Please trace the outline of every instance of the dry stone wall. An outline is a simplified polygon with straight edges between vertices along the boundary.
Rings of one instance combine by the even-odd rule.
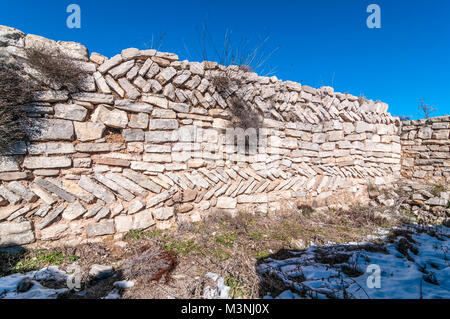
[[[57,87],[34,93],[34,102],[19,106],[25,110],[33,126],[27,131],[28,139],[0,155],[0,247],[63,239],[67,244],[88,241],[101,236],[120,236],[130,230],[139,230],[151,227],[166,228],[183,221],[195,222],[212,212],[235,213],[240,210],[264,213],[292,208],[300,202],[318,205],[331,204],[345,205],[366,199],[366,183],[387,184],[399,177],[401,169],[400,121],[388,113],[386,104],[335,92],[332,87],[313,88],[274,77],[263,77],[238,66],[225,67],[212,62],[179,61],[177,54],[130,48],[109,59],[95,52],[90,55],[83,45],[71,42],[57,42],[6,27],[0,27],[0,56],[26,65],[26,50],[31,47],[63,51],[89,73],[79,92],[68,92]],[[240,129],[229,105],[234,101],[219,89],[215,79],[223,77],[239,79],[239,86],[229,88],[245,103],[251,106],[263,124],[257,132]]]
[[[409,178],[426,181],[438,184],[446,184],[450,183],[450,116],[445,116],[421,120],[403,121],[401,137],[402,151],[402,175]]]

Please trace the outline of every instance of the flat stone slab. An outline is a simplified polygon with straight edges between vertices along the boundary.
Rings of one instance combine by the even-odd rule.
[[[95,104],[113,104],[114,100],[114,96],[109,94],[89,93],[78,93],[70,95],[72,98],[78,101],[89,102]]]
[[[150,208],[155,206],[160,203],[167,200],[173,196],[177,191],[176,187],[174,187],[164,192],[159,194],[152,197],[147,201],[146,208]]]
[[[76,135],[78,140],[82,142],[94,141],[95,140],[102,138],[106,127],[103,123],[85,122],[74,122],[74,126]]]
[[[35,183],[32,183],[30,186],[30,190],[43,200],[46,204],[51,205],[56,202],[52,195],[43,188]]]
[[[174,216],[174,207],[161,207],[163,208],[154,209],[152,213],[154,218],[158,220],[167,220]]]
[[[15,222],[9,223],[4,223],[0,224],[0,248],[6,247],[10,247],[27,244],[31,243],[35,241],[34,232],[33,232],[31,223],[27,221],[28,222],[16,223]]]
[[[88,153],[107,152],[112,152],[121,150],[125,148],[125,144],[121,143],[80,143],[75,146],[75,147],[78,152]]]
[[[87,237],[94,237],[107,235],[111,235],[115,233],[115,228],[113,219],[108,221],[106,221],[99,223],[91,224],[87,226],[86,227],[86,231]]]
[[[11,181],[24,180],[28,179],[29,175],[27,172],[3,172],[5,173],[0,173],[0,180],[3,181]]]
[[[67,168],[72,166],[72,160],[68,157],[62,156],[58,156],[60,157],[26,157],[23,163],[23,166],[28,169],[42,169],[63,168]]]
[[[134,194],[138,196],[144,194],[146,191],[142,187],[128,179],[118,174],[112,173],[106,173],[105,177],[113,181],[125,189],[128,190]]]
[[[20,169],[19,165],[15,157],[13,156],[0,156],[0,172],[10,172],[19,171]]]
[[[27,129],[26,132],[31,142],[32,141],[42,141],[63,140],[67,140],[71,141],[74,137],[74,130],[73,126],[72,121],[56,119],[32,119],[31,122],[31,128]]]
[[[69,202],[72,203],[76,200],[75,196],[71,194],[54,184],[46,180],[40,178],[36,178],[34,182],[46,190]]]
[[[124,170],[122,174],[127,178],[144,188],[154,193],[159,193],[162,191],[162,187],[158,185],[145,176],[139,173],[138,173],[128,169]]]
[[[114,181],[104,176],[99,174],[95,174],[94,177],[97,181],[106,186],[113,191],[119,194],[124,200],[129,201],[133,200],[136,197],[126,189],[119,185]]]
[[[57,118],[70,120],[77,121],[83,121],[86,119],[87,113],[87,109],[82,106],[75,104],[56,104],[54,107],[55,113],[55,117]]]
[[[78,185],[82,188],[96,197],[102,200],[107,203],[112,203],[115,199],[115,197],[113,193],[108,190],[104,187],[92,181],[89,177],[85,176],[82,176],[79,181]]]
[[[20,182],[14,181],[8,184],[8,188],[13,192],[18,195],[24,199],[28,202],[35,202],[38,198],[33,192],[28,189],[22,184]]]
[[[3,185],[0,185],[0,196],[1,196],[9,202],[10,204],[15,205],[21,202],[21,198],[12,192],[7,188]]]
[[[82,215],[87,211],[79,201],[76,201],[68,206],[65,210],[62,216],[65,219],[70,221],[74,220],[78,218]]]
[[[28,153],[31,155],[46,155],[67,154],[71,154],[75,153],[75,148],[73,144],[69,143],[59,143],[52,142],[48,143],[34,143],[29,145],[28,149]]]
[[[54,211],[49,214],[38,224],[36,226],[37,229],[40,230],[44,229],[57,219],[63,212],[65,210],[65,206],[63,205],[61,205],[54,210]]]

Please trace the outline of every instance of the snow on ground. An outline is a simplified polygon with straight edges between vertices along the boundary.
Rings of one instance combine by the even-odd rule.
[[[380,237],[382,244],[362,243],[351,243],[343,245],[332,244],[322,247],[312,246],[301,252],[292,252],[292,257],[282,260],[267,259],[264,263],[258,266],[258,273],[279,277],[288,289],[275,298],[285,299],[306,298],[408,299],[414,299],[423,298],[427,299],[450,298],[450,229],[444,226],[422,227],[416,225],[407,227],[395,229],[397,234],[394,238]],[[376,271],[377,267],[380,271],[378,288]],[[399,251],[406,252],[410,259]],[[381,234],[386,235],[390,231],[385,231]],[[264,298],[274,298],[268,295]]]
[[[47,281],[59,282],[59,283],[67,281],[67,275],[64,271],[59,270],[57,266],[51,266],[38,271],[32,271],[25,274],[21,274],[19,273],[0,278],[0,299],[55,299],[60,294],[67,292],[68,288],[56,289],[47,288],[40,284]],[[17,288],[22,284],[27,281],[31,284],[31,288],[25,292],[21,292]]]

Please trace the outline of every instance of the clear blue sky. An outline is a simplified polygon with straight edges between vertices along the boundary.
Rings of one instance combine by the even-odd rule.
[[[77,41],[86,45],[91,52],[98,52],[110,57],[129,47],[147,48],[153,35],[157,37],[165,33],[161,50],[177,53],[181,59],[200,60],[198,45],[198,30],[206,20],[210,33],[218,44],[222,41],[225,30],[232,30],[233,39],[237,41],[243,38],[256,39],[269,36],[268,49],[279,47],[267,63],[276,69],[275,75],[282,80],[291,80],[315,87],[326,85],[334,86],[336,90],[389,103],[392,115],[411,115],[415,118],[421,118],[417,105],[420,98],[439,109],[433,115],[450,114],[450,1],[446,0],[325,0],[269,1],[259,0],[195,1],[93,0],[49,1],[1,0],[0,24],[15,27],[27,33],[33,33],[57,40]],[[382,29],[369,29],[366,25],[366,7],[374,2],[381,7]],[[66,27],[66,8],[71,2],[81,6],[81,29],[70,29]]]

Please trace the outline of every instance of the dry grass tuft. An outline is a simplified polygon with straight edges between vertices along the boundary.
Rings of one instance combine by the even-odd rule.
[[[156,246],[143,246],[137,254],[127,259],[123,264],[123,273],[126,278],[133,279],[139,278],[139,280],[143,282],[158,281],[164,276],[166,282],[169,281],[171,272],[173,271],[176,265],[176,259],[173,254],[173,253],[165,251]]]

